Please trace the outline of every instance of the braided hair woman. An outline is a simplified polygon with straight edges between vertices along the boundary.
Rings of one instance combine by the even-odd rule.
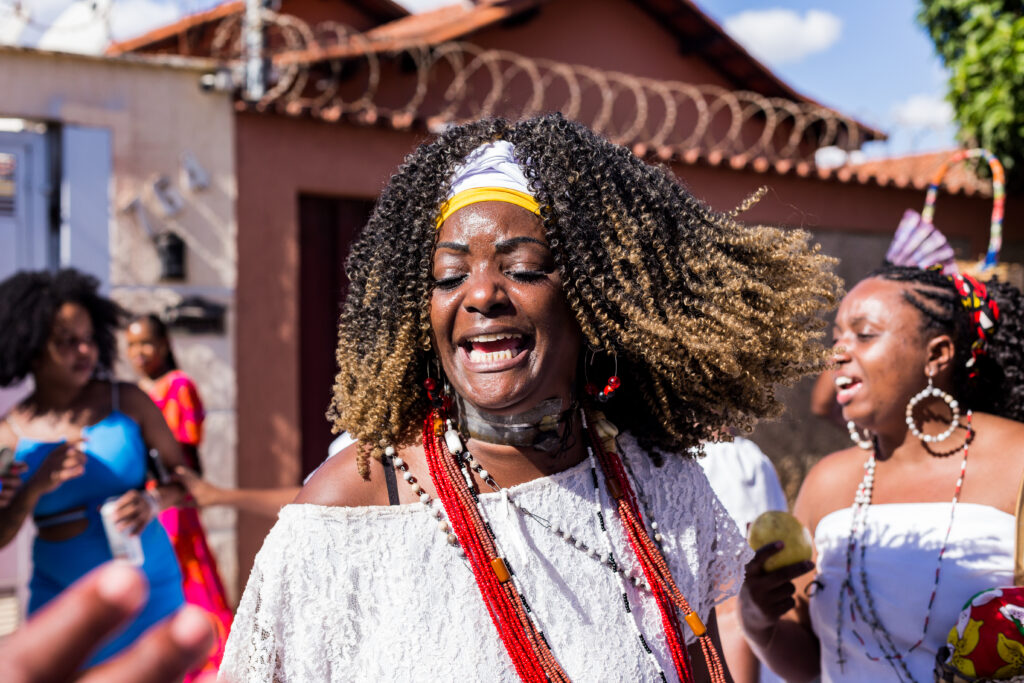
[[[810,576],[811,562],[765,572],[764,564],[779,548],[772,545],[759,550],[749,566],[740,599],[744,631],[772,668],[788,680],[857,681],[932,681],[935,659],[964,603],[975,592],[1012,583],[1015,498],[1024,466],[1024,336],[1021,292],[1001,282],[980,283],[971,276],[887,265],[858,283],[841,302],[834,329],[837,398],[856,445],[823,458],[805,478],[793,512],[815,535],[817,575]]]
[[[741,428],[782,411],[772,389],[823,367],[828,356],[818,341],[818,315],[837,299],[838,283],[804,232],[745,226],[702,205],[663,169],[654,168],[579,125],[553,115],[515,123],[493,120],[454,128],[409,156],[386,188],[346,264],[351,283],[339,326],[338,373],[330,418],[359,441],[321,467],[270,533],[258,557],[236,617],[221,675],[229,680],[527,680],[727,680],[718,650],[714,606],[734,593],[749,551],[688,450],[733,424]]]

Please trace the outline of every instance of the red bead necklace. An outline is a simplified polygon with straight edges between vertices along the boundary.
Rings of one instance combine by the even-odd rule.
[[[436,408],[424,423],[423,443],[430,474],[456,536],[468,561],[492,620],[520,678],[525,681],[568,681],[568,677],[553,656],[542,631],[532,617],[531,610],[515,584],[514,574],[497,550],[492,530],[483,518],[471,482],[463,476],[457,461],[462,446],[454,430],[447,434],[441,411]],[[682,639],[676,609],[680,610],[701,644],[713,683],[725,683],[724,668],[703,624],[676,585],[660,551],[648,534],[639,510],[636,497],[618,453],[605,449],[593,427],[588,427],[584,415],[584,429],[589,438],[588,452],[593,465],[596,453],[609,493],[616,505],[630,545],[638,560],[658,606],[670,651],[679,679],[685,683],[693,683],[693,672]]]

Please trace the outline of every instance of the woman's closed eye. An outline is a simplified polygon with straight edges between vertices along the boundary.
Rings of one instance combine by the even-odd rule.
[[[435,288],[446,291],[454,289],[467,279],[467,274],[458,274],[435,278],[434,283]]]
[[[529,283],[548,278],[548,272],[543,270],[517,269],[506,271],[506,276],[515,281],[525,283]]]

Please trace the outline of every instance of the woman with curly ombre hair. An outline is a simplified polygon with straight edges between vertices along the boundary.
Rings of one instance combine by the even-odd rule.
[[[347,262],[350,287],[339,325],[338,373],[330,419],[360,440],[323,466],[281,516],[260,553],[237,614],[221,675],[230,680],[582,680],[728,680],[719,652],[714,606],[736,592],[749,551],[692,457],[702,441],[782,412],[774,388],[826,367],[819,315],[837,300],[839,283],[804,232],[746,226],[701,204],[668,173],[557,114],[514,123],[494,119],[454,128],[409,156],[388,185]]]

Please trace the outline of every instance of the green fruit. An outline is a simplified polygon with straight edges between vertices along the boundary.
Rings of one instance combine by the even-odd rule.
[[[748,543],[755,550],[780,540],[784,543],[784,547],[765,561],[764,566],[765,571],[772,571],[797,563],[810,560],[812,556],[812,539],[808,530],[791,514],[781,511],[768,511],[760,515],[752,524],[748,533]]]

